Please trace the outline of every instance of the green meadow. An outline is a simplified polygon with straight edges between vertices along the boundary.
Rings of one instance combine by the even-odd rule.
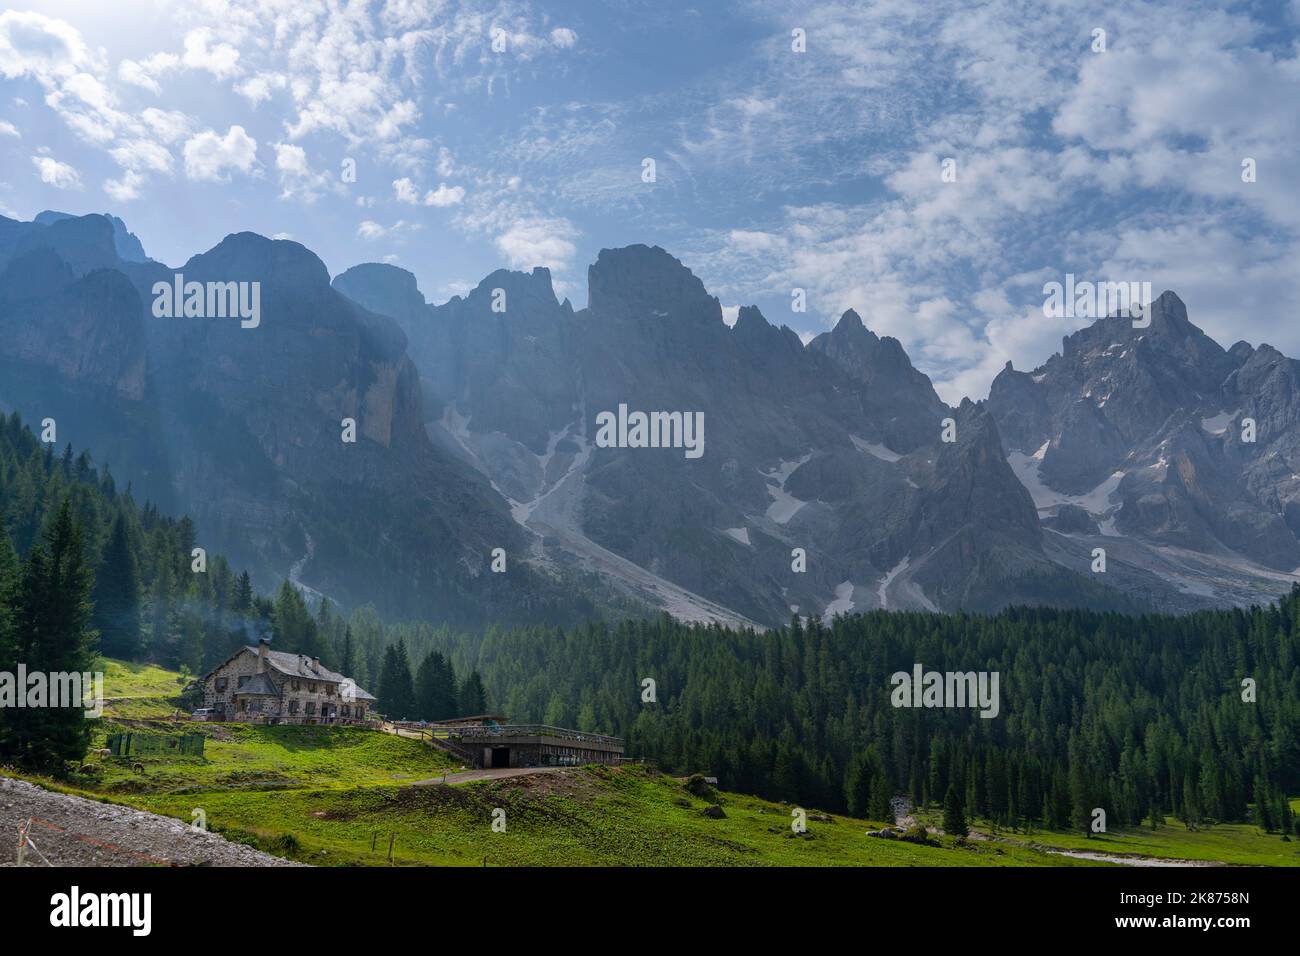
[[[1239,864],[1298,865],[1300,846],[1241,824],[1190,831],[1170,821],[1160,828],[1092,836],[1043,831],[993,833],[977,822],[975,837],[965,842],[933,834],[925,845],[865,836],[883,824],[807,810],[805,832],[794,832],[795,807],[754,797],[687,787],[684,781],[644,766],[570,768],[562,771],[457,784],[427,783],[462,768],[451,757],[421,741],[358,727],[239,725],[170,720],[187,677],[153,667],[108,661],[105,670],[110,705],[96,732],[96,748],[113,732],[202,733],[206,739],[202,757],[165,753],[119,758],[90,757],[95,769],[70,781],[40,780],[49,787],[189,820],[201,808],[211,829],[268,851],[318,865],[613,866],[1110,866],[1049,852],[1074,850]],[[917,814],[923,822],[938,824],[936,812]]]

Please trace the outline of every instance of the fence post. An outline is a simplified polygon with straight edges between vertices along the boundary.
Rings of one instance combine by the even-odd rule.
[[[395,831],[390,833],[390,840],[388,854],[388,862],[392,864],[393,850],[395,838]]]

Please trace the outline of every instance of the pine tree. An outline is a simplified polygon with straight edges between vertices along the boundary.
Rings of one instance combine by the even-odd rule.
[[[129,538],[129,531],[125,516],[120,512],[114,521],[109,539],[104,549],[95,582],[93,623],[100,635],[100,651],[107,657],[133,660],[141,649],[140,635],[142,626],[139,576]]]
[[[17,627],[13,644],[15,660],[25,663],[29,673],[44,672],[51,695],[54,689],[54,674],[88,674],[93,664],[90,593],[94,581],[86,558],[83,534],[72,518],[70,503],[65,497],[41,544],[31,550],[23,567],[17,598]],[[81,761],[89,744],[92,722],[86,719],[82,701],[59,701],[60,706],[13,708],[0,723],[0,758],[40,772],[62,773],[65,761]]]
[[[485,690],[480,676],[477,671],[472,671],[466,678],[460,689],[458,702],[462,717],[481,714],[487,712],[487,703]]]
[[[5,642],[13,640],[12,632],[14,611],[21,580],[21,565],[8,535],[0,521],[0,670],[13,670],[5,665],[9,664],[6,648],[12,653],[13,647]]]
[[[355,647],[351,627],[347,625],[344,629],[342,647],[338,650],[340,671],[344,676],[355,679],[357,663]]]
[[[252,609],[254,594],[249,573],[246,569],[241,574],[238,579],[234,601],[234,610],[242,614],[248,614]]]
[[[859,818],[867,818],[870,813],[872,782],[872,770],[871,763],[866,754],[858,754],[851,761],[845,773],[844,798],[850,815]]]
[[[412,677],[404,641],[400,637],[396,644],[390,645],[385,651],[381,668],[378,694],[380,711],[391,720],[411,720],[416,714]]]
[[[1197,799],[1195,779],[1190,766],[1185,776],[1183,788],[1183,810],[1182,817],[1187,830],[1196,830],[1201,820],[1199,805]]]
[[[950,785],[944,801],[942,824],[946,834],[960,838],[965,838],[970,831],[965,818],[961,799],[955,785]]]
[[[940,795],[946,793],[948,785],[948,772],[947,757],[943,744],[937,735],[931,740],[929,755],[929,781],[928,792],[931,799],[936,802],[941,799]]]
[[[448,694],[447,675],[450,671],[450,666],[440,652],[430,651],[425,657],[418,668],[414,683],[417,713],[422,720],[444,720],[456,715],[449,713],[449,695],[454,700],[454,679]]]
[[[895,820],[891,800],[890,788],[883,768],[878,762],[872,776],[868,817],[873,820],[877,820],[892,824]]]
[[[432,707],[433,721],[448,721],[455,717],[460,717],[460,694],[456,679],[456,671],[452,669],[450,660],[438,653],[438,667],[430,701]],[[484,711],[488,707],[484,701]]]

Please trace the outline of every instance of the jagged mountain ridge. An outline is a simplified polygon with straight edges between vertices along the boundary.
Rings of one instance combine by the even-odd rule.
[[[986,402],[947,407],[895,339],[877,337],[854,311],[808,344],[747,306],[731,328],[699,279],[661,248],[604,249],[589,271],[589,307],[557,300],[547,270],[494,272],[466,296],[430,306],[410,273],[379,263],[353,267],[331,281],[322,263],[301,245],[240,233],[175,269],[120,249],[125,226],[104,217],[43,214],[44,223],[0,222],[0,404],[36,421],[49,413],[143,495],[194,515],[207,539],[272,580],[285,573],[346,603],[376,602],[385,612],[484,621],[513,614],[549,618],[601,607],[662,607],[684,618],[771,625],[787,617],[883,607],[989,610],[1016,603],[1179,609],[1256,600],[1289,588],[1298,557],[1296,364],[1267,346],[1223,349],[1190,324],[1177,297],[1162,297],[1144,334],[1110,318],[1065,339],[1062,352],[1032,374],[1004,370]],[[149,311],[151,285],[179,270],[189,279],[262,281],[264,327],[243,331],[236,322],[155,319]],[[618,408],[704,413],[706,454],[692,460],[679,449],[596,448],[596,415]],[[339,417],[356,416],[361,437],[353,455],[340,454]],[[485,574],[491,547],[510,552],[509,576]],[[1259,444],[1236,441],[1243,416],[1259,421]],[[1094,545],[1108,549],[1107,574],[1088,571]],[[943,419],[956,420],[956,442],[939,441]],[[791,570],[793,548],[806,551],[806,573]],[[499,289],[507,309],[492,311]]]
[[[995,422],[979,404],[949,410],[895,339],[876,337],[852,311],[806,347],[790,328],[773,326],[753,307],[742,308],[733,329],[723,323],[720,305],[688,269],[662,249],[635,246],[602,252],[589,271],[589,307],[578,312],[555,298],[547,271],[493,273],[468,295],[438,306],[424,304],[409,272],[371,263],[336,276],[334,286],[375,312],[388,310],[404,327],[430,403],[429,432],[447,447],[458,447],[512,502],[512,514],[534,536],[533,553],[540,561],[574,562],[622,577],[610,555],[753,621],[770,624],[790,615],[879,607],[990,609],[1011,602],[1081,601],[1100,606],[1125,606],[1125,600],[1046,556],[1032,502],[1003,457]],[[695,462],[672,450],[594,448],[597,414],[619,408],[703,412],[707,453]],[[958,442],[940,442],[941,422],[956,418]],[[676,614],[709,618],[708,610],[664,601]],[[795,547],[807,554],[807,572],[791,570]],[[504,295],[505,312],[491,310],[497,289]]]
[[[300,244],[237,233],[179,267],[119,258],[114,225],[102,216],[50,217],[46,224],[0,220],[0,403],[32,422],[55,417],[60,439],[88,448],[133,487],[138,497],[193,516],[205,544],[249,568],[265,590],[287,576],[348,606],[372,602],[390,615],[426,615],[472,623],[494,616],[521,619],[541,607],[573,620],[592,607],[520,565],[506,577],[486,574],[492,547],[521,551],[523,535],[481,475],[434,447],[425,433],[417,372],[405,354],[406,338],[393,320],[367,312],[331,288],[324,263]],[[188,281],[259,282],[262,324],[243,329],[236,318],[157,318],[151,312],[154,282],[170,283],[179,271]],[[342,442],[343,418],[356,419],[357,442]]]
[[[1011,463],[1032,489],[1047,532],[1048,551],[1100,547],[1121,556],[1120,587],[1154,572],[1193,603],[1245,604],[1263,601],[1290,586],[1300,565],[1300,447],[1300,392],[1296,391],[1297,364],[1265,344],[1256,349],[1241,341],[1226,351],[1189,321],[1184,303],[1167,291],[1152,304],[1149,327],[1136,327],[1129,317],[1112,316],[1064,338],[1062,350],[1030,374],[1006,367],[993,382],[988,405],[999,425]],[[1255,441],[1247,441],[1246,419],[1255,420]]]

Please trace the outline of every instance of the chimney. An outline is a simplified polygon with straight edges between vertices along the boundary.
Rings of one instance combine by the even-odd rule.
[[[259,639],[258,644],[258,673],[265,673],[267,667],[269,647],[269,640],[264,637]]]
[[[317,656],[312,659],[312,668],[315,673],[319,674],[321,668],[320,665],[320,660]]]

